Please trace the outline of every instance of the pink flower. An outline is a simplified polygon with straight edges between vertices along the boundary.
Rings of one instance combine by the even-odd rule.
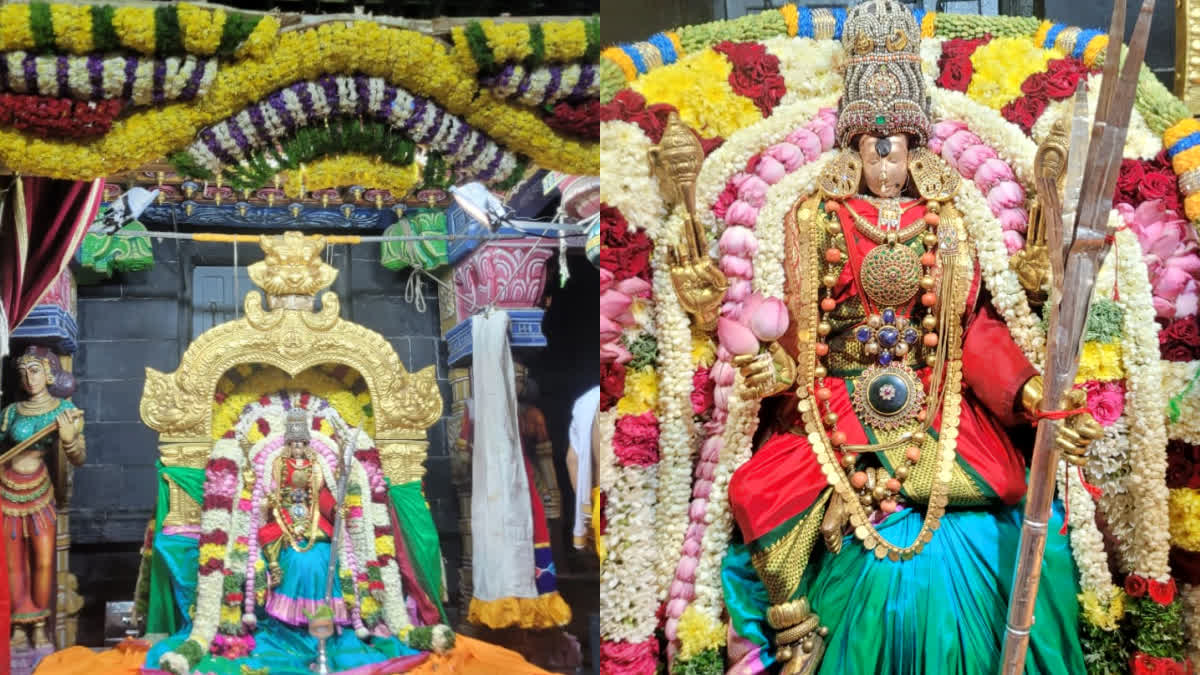
[[[994,186],[1002,181],[1014,181],[1015,177],[1010,166],[1000,158],[985,160],[975,173],[974,179],[976,183],[983,192],[989,192]]]
[[[1091,381],[1084,384],[1087,394],[1087,409],[1101,426],[1110,426],[1123,414],[1125,390],[1121,382],[1101,382]]]
[[[702,414],[714,405],[714,388],[716,383],[711,379],[709,370],[705,368],[700,368],[695,371],[693,378],[693,387],[690,399],[693,414],[698,415]]]
[[[611,286],[615,279],[614,273],[602,267],[600,269],[600,290],[602,292]]]
[[[609,342],[617,340],[621,335],[623,331],[622,326],[615,321],[601,314],[600,319],[600,338],[602,342]]]
[[[959,155],[956,167],[963,176],[971,180],[978,169],[986,160],[996,158],[997,154],[989,145],[979,144],[970,147],[966,149]]]
[[[969,147],[982,144],[978,136],[966,129],[962,129],[957,131],[946,139],[941,149],[941,156],[947,161],[956,166],[960,155]]]
[[[819,157],[824,147],[823,141],[818,132],[812,129],[802,127],[791,133],[786,139],[787,143],[799,149],[803,157],[803,161],[810,162]]]
[[[931,130],[931,136],[929,145],[929,149],[935,153],[940,154],[940,144],[958,131],[968,129],[965,122],[954,120],[944,120],[934,124]],[[933,145],[934,138],[939,142],[939,149],[934,150]]]
[[[758,213],[758,209],[739,199],[731,204],[729,209],[726,214],[726,222],[731,225],[743,225],[750,228],[755,226]]]
[[[828,108],[824,108],[819,111],[818,116],[806,124],[803,128],[817,135],[820,142],[820,147],[822,151],[826,151],[832,148],[835,141],[836,112]],[[788,141],[800,146],[802,144],[793,141],[790,135]]]
[[[1015,231],[1023,233],[1027,231],[1028,225],[1028,216],[1024,208],[1009,208],[1003,209],[995,215],[1005,231]]]
[[[1006,230],[1003,234],[1007,251],[1010,256],[1020,250],[1024,249],[1025,245],[1025,240],[1023,234],[1015,230]]]
[[[718,321],[717,331],[720,342],[732,353],[736,355],[752,354],[757,352],[759,348],[759,342],[752,331],[740,322],[721,317]]]
[[[1129,228],[1137,235],[1149,273],[1157,316],[1168,319],[1195,313],[1197,282],[1200,282],[1200,247],[1195,230],[1172,210],[1166,208],[1163,200],[1151,200],[1140,204],[1135,210],[1127,204],[1117,204],[1118,209]]]
[[[657,668],[658,656],[658,639],[652,636],[649,640],[637,643],[631,643],[620,641],[604,641],[601,645],[601,670],[606,675],[642,675],[655,672]]]
[[[696,568],[698,564],[698,560],[692,556],[684,556],[680,561],[677,570],[677,578],[686,582],[694,582]]]
[[[770,297],[763,300],[750,315],[750,325],[754,333],[759,340],[765,342],[771,342],[782,336],[787,329],[789,324],[788,310],[782,301],[777,298]]]
[[[753,265],[749,260],[733,255],[725,255],[721,257],[719,265],[722,271],[729,277],[734,277],[742,279],[751,279],[753,276]]]
[[[752,206],[758,210],[765,204],[765,199],[769,186],[767,182],[755,175],[742,182],[738,190],[738,196],[740,200]]]
[[[731,284],[729,289],[726,293],[727,299],[734,302],[742,302],[752,293],[752,285],[750,281],[742,279],[737,280],[731,280]]]
[[[1002,181],[991,188],[988,192],[987,198],[989,206],[993,213],[998,213],[1004,209],[1020,207],[1024,202],[1024,192],[1020,185],[1013,181]]]
[[[601,363],[612,363],[625,364],[632,360],[632,354],[622,345],[618,342],[605,342],[601,344],[600,353]]]
[[[720,249],[722,253],[750,258],[758,251],[758,241],[752,230],[746,227],[738,226],[730,226],[722,233],[719,243]]]
[[[809,160],[801,145],[788,142],[784,142],[769,147],[764,154],[780,163],[789,173],[794,171]],[[816,135],[806,129],[800,129],[812,138],[819,153],[820,141]]]
[[[756,168],[756,173],[766,184],[773,185],[781,180],[788,173],[783,164],[771,157],[763,155],[760,159]]]
[[[617,289],[631,298],[649,298],[651,294],[652,288],[650,282],[638,277],[632,277],[622,281],[617,284]]]
[[[615,288],[611,288],[600,295],[600,312],[601,316],[619,324],[626,325],[630,324],[633,320],[629,311],[633,299]]]
[[[715,384],[722,386],[729,386],[733,384],[735,379],[735,372],[733,367],[730,363],[723,361],[717,361],[713,366],[710,374]]]
[[[639,415],[622,417],[617,420],[613,440],[614,454],[623,466],[651,466],[659,461],[658,439],[659,435],[658,421],[651,411]]]

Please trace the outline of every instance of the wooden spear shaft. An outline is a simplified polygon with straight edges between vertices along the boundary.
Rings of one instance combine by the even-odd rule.
[[[1042,410],[1057,410],[1075,380],[1088,308],[1098,272],[1112,242],[1107,224],[1138,77],[1147,41],[1154,0],[1144,0],[1119,80],[1120,45],[1125,23],[1125,0],[1116,0],[1112,17],[1104,76],[1087,154],[1076,221],[1063,224],[1061,210],[1055,209],[1047,223],[1051,259],[1066,257],[1061,278],[1056,278],[1048,305],[1050,311]],[[1060,421],[1043,418],[1038,422],[1021,538],[1011,595],[1001,666],[1002,675],[1019,675],[1023,673],[1030,638],[1060,454],[1055,442]],[[1076,107],[1086,121],[1086,104],[1081,85],[1076,97]],[[1073,142],[1071,152],[1083,151]]]

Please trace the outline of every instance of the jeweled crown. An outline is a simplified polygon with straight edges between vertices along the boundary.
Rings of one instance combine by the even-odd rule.
[[[921,69],[920,44],[920,30],[911,10],[894,0],[869,0],[850,9],[843,29],[842,41],[847,57],[844,93],[841,101],[836,131],[839,145],[847,148],[855,136],[865,133],[882,136],[906,133],[915,136],[917,146],[926,145],[930,123],[930,101],[925,89]]]
[[[287,413],[285,425],[285,441],[310,441],[311,437],[308,425],[308,415],[304,410],[297,408],[292,408]]]

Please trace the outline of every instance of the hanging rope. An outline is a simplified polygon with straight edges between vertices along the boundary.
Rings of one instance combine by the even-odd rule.
[[[420,273],[415,269],[409,276],[405,287],[404,296],[405,302],[410,304],[420,313],[424,314],[427,309],[423,292],[423,285]]]

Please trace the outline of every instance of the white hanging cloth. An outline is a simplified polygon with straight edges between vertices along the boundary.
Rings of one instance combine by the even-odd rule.
[[[569,429],[569,442],[575,451],[577,459],[577,480],[575,488],[575,513],[573,531],[576,548],[585,548],[591,519],[592,476],[592,427],[598,411],[600,396],[600,389],[597,385],[577,399],[573,407],[571,423]]]
[[[472,467],[473,473],[472,506],[473,590],[476,600],[491,601],[511,597],[536,598],[533,525],[529,488],[517,425],[518,413],[512,357],[509,342],[509,318],[507,312],[495,311],[474,316],[472,323],[473,352],[472,381],[474,407]]]

